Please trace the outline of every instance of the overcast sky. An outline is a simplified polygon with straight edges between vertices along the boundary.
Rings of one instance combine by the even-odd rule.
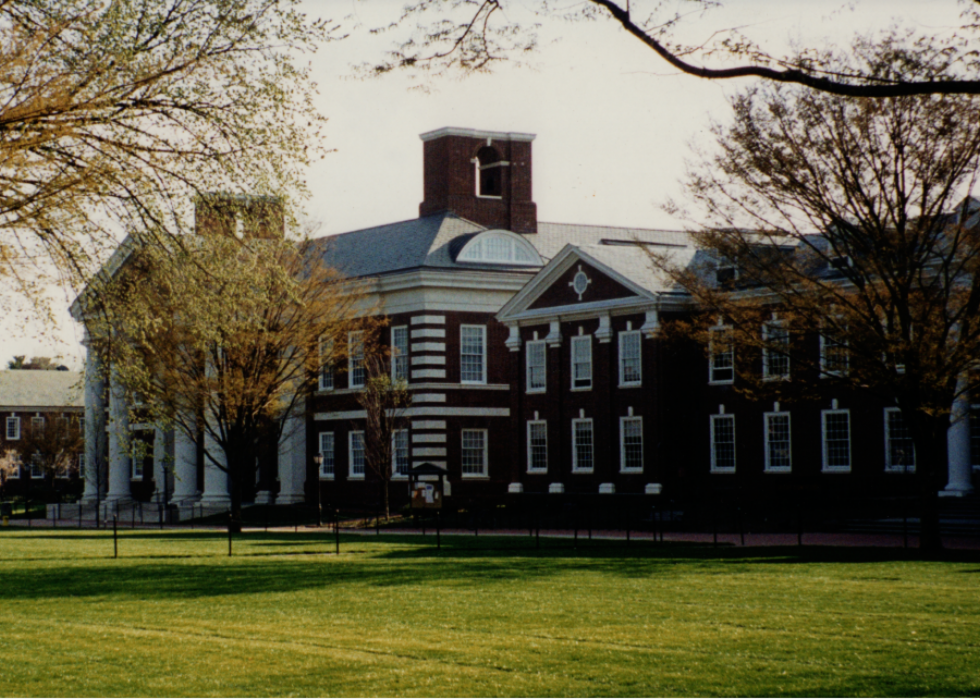
[[[433,83],[431,92],[408,89],[413,85],[404,74],[369,80],[352,79],[350,65],[378,55],[392,40],[386,35],[369,37],[365,29],[383,23],[404,4],[403,0],[307,0],[308,13],[361,25],[347,40],[326,45],[311,59],[320,93],[318,107],[327,117],[326,146],[335,150],[308,172],[311,197],[305,207],[309,218],[319,223],[321,234],[332,234],[416,217],[422,196],[422,144],[417,135],[444,126],[533,133],[533,191],[540,221],[673,228],[680,226],[659,208],[667,198],[683,196],[679,185],[692,144],[704,140],[712,118],[724,121],[728,113],[726,96],[752,83],[705,81],[676,73],[652,52],[608,22],[550,24],[541,30],[542,46],[530,68],[501,68],[489,75]],[[885,28],[897,20],[927,33],[945,34],[956,26],[961,6],[952,0],[826,2],[775,0],[730,1],[725,10],[691,24],[691,41],[706,41],[714,30],[738,25],[757,40],[773,45],[847,43],[853,32]],[[15,354],[61,356],[72,369],[82,367],[81,331],[68,317],[69,294],[58,293],[54,303],[61,312],[57,331],[43,334],[26,310],[0,322],[0,359],[4,363]],[[515,20],[532,0],[508,3]]]

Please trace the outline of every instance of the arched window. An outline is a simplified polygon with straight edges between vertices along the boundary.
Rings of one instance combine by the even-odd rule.
[[[490,146],[484,146],[477,152],[478,184],[478,192],[479,196],[498,197],[502,196],[502,164],[501,159],[496,149]]]
[[[456,257],[456,262],[468,262],[486,264],[498,264],[522,266],[540,266],[544,264],[540,256],[532,244],[523,238],[511,232],[500,229],[483,231],[471,239],[462,249]]]

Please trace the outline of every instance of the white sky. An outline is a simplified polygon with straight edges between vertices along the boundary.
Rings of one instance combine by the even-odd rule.
[[[422,146],[418,134],[445,126],[533,133],[533,190],[540,221],[650,227],[680,227],[659,206],[669,197],[678,197],[690,144],[705,139],[711,118],[727,118],[726,96],[752,81],[705,81],[679,74],[633,38],[606,22],[552,23],[541,30],[542,48],[531,60],[535,68],[500,68],[492,74],[435,83],[430,93],[413,90],[407,76],[396,74],[373,80],[351,79],[350,65],[379,55],[392,41],[388,35],[369,37],[364,30],[396,15],[404,0],[305,0],[309,14],[341,20],[347,15],[363,25],[349,39],[324,46],[311,60],[320,93],[317,106],[327,117],[326,146],[335,150],[308,172],[312,196],[305,209],[325,235],[416,217],[422,196]],[[870,32],[900,21],[926,33],[945,34],[957,24],[960,7],[954,0],[858,0],[847,5],[839,1],[730,0],[724,10],[692,22],[691,42],[707,40],[714,30],[738,26],[754,38],[777,48],[793,41],[806,45],[847,44],[853,31]],[[27,308],[0,320],[0,367],[15,354],[59,356],[74,369],[83,364],[82,333],[66,313],[71,296],[53,291],[60,324],[50,332],[31,319]],[[519,13],[534,0],[510,0],[511,13]]]

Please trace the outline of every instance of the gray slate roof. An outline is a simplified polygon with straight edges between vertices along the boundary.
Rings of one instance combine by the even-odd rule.
[[[323,263],[349,277],[373,276],[414,269],[471,269],[485,267],[471,263],[455,263],[455,257],[470,238],[487,228],[448,212],[441,212],[430,216],[319,238],[311,242],[311,254],[319,256]],[[567,244],[598,245],[604,240],[631,242],[636,240],[671,245],[686,245],[690,242],[684,232],[538,222],[538,233],[521,236],[534,246],[547,263]],[[486,265],[487,269],[502,270],[502,265]],[[636,247],[627,246],[635,256]]]
[[[27,407],[42,408],[83,407],[82,373],[67,371],[26,370],[2,370],[0,374],[0,408],[7,411]]]

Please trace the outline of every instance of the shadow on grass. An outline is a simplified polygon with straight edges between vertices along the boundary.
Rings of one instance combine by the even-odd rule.
[[[763,564],[864,564],[910,560],[917,552],[898,549],[842,547],[775,547],[741,548],[669,543],[589,541],[549,540],[538,550],[531,541],[505,537],[443,537],[441,551],[435,550],[433,537],[411,536],[383,537],[342,537],[341,557],[332,556],[332,538],[322,533],[252,533],[236,538],[237,554],[232,558],[221,555],[222,534],[202,532],[160,533],[132,532],[120,538],[120,559],[20,557],[0,561],[0,601],[74,597],[112,597],[144,599],[178,599],[275,592],[289,592],[356,584],[377,587],[444,583],[481,585],[489,580],[531,580],[578,572],[633,578],[663,579],[694,571],[703,575],[728,575]],[[183,552],[125,550],[137,542],[146,548],[151,542],[170,547],[195,543],[212,544],[215,550]],[[111,554],[111,536],[103,533],[45,535],[43,539],[66,544],[100,538]],[[974,563],[980,560],[977,551],[946,551],[941,561]],[[6,534],[3,539],[33,538],[23,534]],[[969,569],[960,573],[980,574],[980,569]],[[882,571],[884,581],[895,574]]]

